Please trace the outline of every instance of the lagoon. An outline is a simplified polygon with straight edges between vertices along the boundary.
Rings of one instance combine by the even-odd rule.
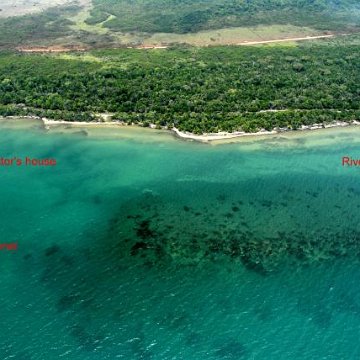
[[[46,130],[40,121],[8,120],[0,123],[0,156],[6,158],[53,158],[57,166],[4,166],[0,168],[0,243],[18,243],[17,251],[0,251],[0,298],[2,302],[0,352],[3,359],[180,359],[193,360],[211,359],[358,359],[360,355],[359,337],[360,305],[359,277],[360,239],[359,217],[360,199],[360,174],[357,167],[342,167],[342,156],[358,157],[360,142],[360,128],[343,128],[251,139],[239,139],[207,144],[179,140],[169,134],[149,129],[83,129],[60,126]]]

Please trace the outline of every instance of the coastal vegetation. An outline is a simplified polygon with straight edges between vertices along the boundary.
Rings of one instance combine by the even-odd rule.
[[[199,48],[179,46],[166,49],[141,50],[127,49],[93,51],[87,54],[70,55],[40,54],[23,54],[8,52],[0,53],[0,115],[33,115],[73,121],[95,120],[100,113],[110,113],[114,120],[145,125],[153,124],[195,133],[242,130],[248,132],[281,127],[296,129],[300,126],[337,121],[352,121],[360,118],[360,95],[358,85],[360,81],[360,46],[352,44],[356,36],[347,40],[318,41],[293,47],[281,46],[245,47],[221,47]]]

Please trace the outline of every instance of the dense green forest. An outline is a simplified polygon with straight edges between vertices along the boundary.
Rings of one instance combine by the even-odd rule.
[[[180,33],[194,32],[207,29],[214,29],[237,26],[252,26],[262,24],[290,24],[302,26],[309,26],[320,29],[335,29],[342,28],[352,25],[360,25],[359,15],[360,7],[358,0],[227,0],[98,0],[92,0],[95,6],[87,23],[94,24],[102,22],[109,18],[105,24],[108,28],[120,31],[139,31],[151,33],[157,32]]]
[[[239,130],[252,131],[282,127],[296,128],[303,124],[323,123],[339,120],[351,121],[360,118],[360,45],[349,45],[347,41],[324,41],[308,43],[294,47],[212,47],[208,48],[178,47],[161,50],[143,50],[127,49],[94,51],[87,54],[71,55],[68,59],[54,55],[30,55],[0,52],[0,115],[35,115],[68,120],[90,120],[96,118],[96,113],[109,112],[114,114],[113,118],[130,123],[154,124],[171,127],[175,126],[180,129],[196,133]]]

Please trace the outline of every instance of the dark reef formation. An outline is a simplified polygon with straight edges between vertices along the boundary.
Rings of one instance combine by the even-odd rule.
[[[204,207],[197,204],[178,204],[163,198],[159,195],[148,191],[122,207],[120,215],[112,221],[108,236],[109,246],[120,258],[133,258],[148,266],[197,266],[209,261],[239,261],[248,269],[261,274],[267,274],[280,269],[283,264],[303,266],[344,257],[360,258],[360,233],[354,223],[346,227],[338,227],[335,221],[325,226],[321,224],[318,203],[319,199],[326,196],[320,191],[312,191],[304,190],[304,195],[309,201],[301,205],[301,209],[295,194],[291,194],[292,189],[288,189],[284,198],[279,196],[278,201],[254,197],[248,202],[228,198],[221,194],[208,201]],[[300,214],[302,210],[313,222],[310,228],[306,218]],[[334,209],[341,213],[341,206],[335,203]]]
[[[290,303],[286,308],[296,312],[303,320],[325,331],[337,320],[338,315],[360,316],[360,302],[356,292],[348,286],[348,273],[344,273],[336,282],[331,274],[324,278],[311,274],[333,268],[325,263],[340,260],[334,266],[339,269],[360,258],[360,236],[357,213],[360,193],[358,187],[335,185],[332,194],[326,186],[302,183],[290,186],[280,182],[252,180],[245,184],[233,185],[200,185],[193,186],[177,184],[163,192],[145,190],[121,205],[105,230],[96,232],[90,227],[83,242],[49,243],[38,251],[33,250],[24,254],[22,264],[25,276],[45,288],[46,301],[66,323],[65,332],[78,354],[91,354],[96,350],[104,356],[111,350],[128,359],[154,359],[168,347],[168,339],[178,339],[193,353],[207,352],[212,359],[249,359],[253,358],[252,343],[247,337],[250,319],[265,326],[283,314],[276,305],[283,297]],[[228,318],[233,330],[226,335],[223,327],[209,345],[207,328],[218,327],[218,319]],[[204,320],[211,311],[214,323],[210,325]],[[164,340],[155,347],[153,334]],[[272,296],[264,296],[263,289],[269,286]],[[5,351],[6,357],[12,354],[10,348]]]

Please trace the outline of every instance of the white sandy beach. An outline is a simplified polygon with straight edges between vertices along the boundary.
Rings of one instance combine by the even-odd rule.
[[[176,128],[172,128],[171,131],[179,138],[204,142],[231,139],[241,137],[272,135],[276,135],[280,133],[298,131],[303,131],[324,129],[336,127],[343,127],[353,125],[360,125],[360,121],[354,121],[350,123],[337,121],[333,123],[324,125],[320,124],[315,124],[308,126],[303,125],[297,130],[293,130],[285,128],[274,129],[271,131],[267,131],[263,129],[255,133],[249,133],[241,131],[232,132],[206,133],[198,135],[188,132],[183,132]],[[117,121],[99,122],[80,122],[58,121],[42,118],[45,127],[55,126],[61,124],[72,125],[78,127],[115,127],[130,126],[122,122]],[[150,127],[155,128],[155,124],[151,124]]]
[[[293,130],[286,128],[278,128],[271,131],[267,131],[263,129],[255,133],[249,133],[241,131],[231,132],[206,133],[198,135],[188,132],[183,132],[176,128],[157,130],[157,132],[170,132],[180,139],[197,141],[202,142],[211,142],[239,138],[264,137],[273,136],[281,134],[297,133],[301,133],[309,131],[333,128],[339,128],[360,125],[360,121],[345,122],[337,121],[329,124],[315,124],[308,126],[302,125],[298,130]],[[16,116],[2,117],[1,119],[20,119],[41,120],[46,130],[60,126],[65,126],[71,128],[133,128],[147,129],[138,125],[129,125],[120,121],[101,121],[81,122],[75,121],[73,122],[61,120],[55,120],[33,116],[26,116],[22,117]],[[155,125],[151,124],[148,130],[155,129]]]
[[[339,127],[344,127],[352,125],[360,125],[360,121],[354,121],[350,123],[337,121],[333,123],[324,125],[320,124],[315,124],[308,126],[303,125],[297,130],[293,130],[285,128],[275,129],[271,131],[267,131],[263,129],[255,133],[248,133],[240,131],[231,133],[225,132],[213,133],[198,135],[191,133],[187,132],[183,132],[175,128],[172,129],[179,138],[188,139],[200,141],[211,141],[231,139],[233,138],[242,137],[272,135],[276,135],[282,133],[288,132],[303,131],[316,130],[332,128]]]

